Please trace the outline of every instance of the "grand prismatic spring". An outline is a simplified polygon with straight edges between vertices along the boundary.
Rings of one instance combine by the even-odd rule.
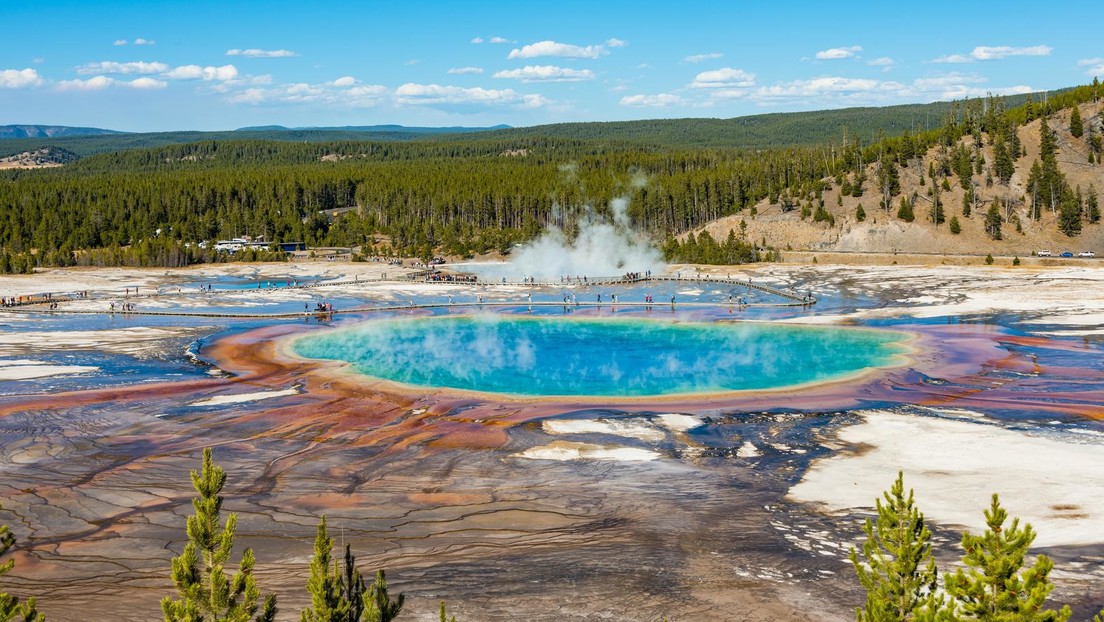
[[[841,377],[890,363],[903,350],[896,341],[904,337],[893,332],[753,323],[674,323],[666,321],[590,319],[522,318],[483,315],[433,319],[373,321],[323,335],[313,335],[296,343],[293,350],[306,357],[348,361],[361,373],[423,388],[446,388],[530,396],[636,397],[783,388]]]
[[[112,273],[107,279],[70,274],[91,296],[48,309],[27,307],[0,315],[1,518],[22,542],[10,585],[39,596],[53,619],[71,619],[87,608],[127,599],[123,620],[157,618],[159,599],[170,592],[169,559],[180,550],[192,493],[187,476],[205,446],[229,472],[225,509],[239,513],[238,546],[253,546],[262,590],[277,592],[287,616],[307,602],[302,584],[319,515],[326,514],[332,535],[351,545],[365,568],[386,568],[394,590],[406,592],[413,619],[431,619],[441,598],[464,620],[516,619],[562,612],[570,619],[846,620],[861,597],[846,555],[879,493],[903,470],[935,532],[937,556],[945,566],[960,556],[956,540],[962,526],[977,529],[990,492],[1039,531],[1038,545],[1057,561],[1056,598],[1086,611],[1101,597],[1104,509],[1104,389],[1101,269],[957,270],[953,281],[934,269],[775,266],[701,274],[688,267],[671,280],[630,283],[477,283],[400,281],[397,267],[328,265]],[[794,305],[748,284],[816,295],[816,306]],[[135,305],[135,313],[110,312],[124,301]],[[314,314],[319,304],[331,304],[338,314]]]

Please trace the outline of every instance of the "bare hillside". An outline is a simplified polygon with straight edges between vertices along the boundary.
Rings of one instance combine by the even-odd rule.
[[[1031,167],[1040,157],[1040,119],[1017,129],[1026,155],[1015,160],[1015,171],[1007,185],[1000,183],[993,169],[993,146],[986,137],[980,151],[984,158],[981,173],[972,175],[977,195],[969,217],[963,214],[964,189],[955,175],[946,177],[950,190],[943,190],[942,177],[936,177],[947,221],[956,216],[962,231],[953,235],[947,222],[937,226],[930,220],[932,182],[928,177],[929,166],[947,156],[942,147],[933,147],[921,158],[916,158],[900,170],[900,194],[895,197],[890,210],[881,210],[874,163],[867,166],[863,197],[841,196],[841,186],[834,183],[824,194],[825,208],[836,222],[816,222],[810,217],[802,218],[800,209],[783,210],[782,205],[761,201],[756,207],[754,216],[747,210],[714,221],[702,228],[720,241],[732,230],[748,239],[784,250],[1017,255],[1026,256],[1039,250],[1080,252],[1087,249],[1104,256],[1104,222],[1092,224],[1084,220],[1081,234],[1069,237],[1058,230],[1057,213],[1044,209],[1038,221],[1029,216],[1030,201],[1026,186]],[[1073,137],[1069,130],[1071,109],[1052,116],[1048,123],[1057,136],[1057,161],[1071,188],[1080,188],[1086,200],[1091,188],[1104,205],[1104,163],[1089,163],[1089,125],[1098,136],[1104,133],[1104,102],[1091,102],[1079,106],[1086,130],[1081,138]],[[993,240],[985,231],[985,212],[994,199],[1001,199],[1005,206],[1001,240]],[[896,216],[901,197],[914,197],[915,220],[907,223]],[[861,204],[867,217],[864,222],[857,221],[856,210]],[[961,141],[972,143],[972,137],[966,136]],[[1017,219],[1023,232],[1016,232]]]

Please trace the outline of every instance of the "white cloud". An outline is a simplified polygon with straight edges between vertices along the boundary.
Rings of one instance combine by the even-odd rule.
[[[634,95],[622,97],[619,103],[624,106],[639,107],[666,107],[683,103],[683,99],[678,95],[667,93],[661,93],[652,95]]]
[[[901,86],[896,83],[883,82],[872,79],[861,79],[832,76],[826,76],[805,80],[800,80],[769,86],[761,87],[752,94],[754,99],[760,100],[769,99],[796,98],[814,97],[827,95],[853,93],[869,93],[882,88]]]
[[[729,88],[738,87],[742,88],[754,86],[756,75],[740,69],[726,67],[716,70],[702,72],[697,75],[689,87],[694,88]]]
[[[596,75],[590,70],[586,69],[580,70],[549,65],[527,66],[523,68],[499,71],[492,75],[496,78],[516,79],[526,82],[569,82],[593,80]]]
[[[218,67],[212,66],[202,67],[198,65],[183,65],[175,68],[162,75],[171,79],[186,80],[190,80],[201,79],[206,81],[215,80],[222,81],[233,80],[238,77],[238,71],[234,65],[226,65]]]
[[[867,65],[874,66],[879,66],[887,69],[895,64],[895,62],[892,58],[888,57],[881,57],[873,59],[867,62]]]
[[[1031,87],[1022,85],[999,87],[986,86],[986,78],[972,74],[950,73],[919,78],[910,83],[834,76],[825,76],[742,90],[717,90],[710,93],[713,100],[722,100],[732,98],[746,98],[761,105],[815,104],[824,107],[879,105],[906,102],[949,100],[984,96],[989,93],[1002,95],[1032,92]]]
[[[480,44],[484,43],[484,39],[481,37],[475,37],[469,41],[473,44]]]
[[[111,87],[130,88],[142,90],[159,89],[167,87],[167,82],[149,77],[142,77],[130,81],[114,79],[103,75],[99,75],[84,80],[78,79],[61,81],[56,84],[56,89],[60,91],[100,91]]]
[[[331,82],[320,84],[295,83],[285,84],[270,88],[248,88],[232,95],[229,99],[230,103],[237,103],[257,105],[268,104],[322,104],[332,106],[357,107],[363,108],[377,105],[388,92],[388,88],[377,85],[346,85],[342,78]]]
[[[156,42],[153,40],[149,40],[142,38],[136,38],[133,43],[134,45],[139,46],[150,46],[155,45]]]
[[[597,45],[581,46],[556,42],[549,40],[545,40],[514,49],[508,54],[508,59],[521,59],[548,56],[571,58],[583,58],[596,59],[609,53],[604,45]]]
[[[1027,47],[993,46],[977,46],[968,54],[955,54],[939,57],[931,61],[935,63],[972,63],[977,61],[1000,60],[1010,56],[1049,56],[1052,51],[1052,47],[1045,45],[1038,45]]]
[[[933,63],[948,63],[952,64],[963,63],[971,63],[977,60],[969,55],[957,54],[953,54],[951,55],[943,56],[932,60]]]
[[[709,53],[686,56],[683,60],[688,63],[695,63],[722,58],[724,54],[715,52],[713,53]]]
[[[318,105],[347,108],[364,108],[376,106],[386,100],[389,89],[380,85],[360,85],[350,76],[344,76],[335,80],[319,84],[295,83],[283,84],[269,88],[262,88],[255,86],[235,92],[229,96],[228,101],[235,104],[261,105],[298,104]]]
[[[982,97],[989,94],[998,95],[1004,95],[1030,93],[1034,90],[1030,86],[1020,85],[1005,87],[996,87],[982,86],[988,81],[984,77],[974,74],[965,74],[954,72],[947,74],[916,79],[902,94],[907,97],[926,101],[960,99],[974,97]]]
[[[498,36],[489,38],[489,43],[496,44],[501,44],[510,43],[511,41],[505,38]]]
[[[405,67],[406,66],[413,66],[419,64],[421,61],[418,59],[412,59],[404,62]]]
[[[114,41],[113,45],[116,46],[124,46],[128,44],[127,40],[123,39],[119,39]]]
[[[167,87],[167,82],[148,77],[141,77],[126,83],[133,88],[140,89],[159,89]]]
[[[284,49],[272,50],[266,50],[253,48],[251,49],[227,49],[226,56],[239,56],[255,58],[282,58],[299,56],[296,52]]]
[[[480,74],[484,73],[483,68],[471,66],[467,66],[465,67],[460,67],[452,68],[448,69],[447,73],[456,75],[475,74]]]
[[[862,46],[856,45],[852,46],[832,48],[825,50],[819,51],[815,54],[815,58],[821,60],[832,60],[854,58],[857,54],[863,50]]]
[[[617,48],[624,47],[628,45],[628,43],[622,40],[615,38],[611,38],[606,41],[605,45],[610,48]]]
[[[105,76],[97,76],[84,80],[78,79],[61,81],[57,83],[57,89],[63,91],[74,90],[85,91],[102,90],[114,84],[114,80]]]
[[[5,88],[19,88],[40,86],[43,82],[37,71],[31,68],[26,68],[21,70],[11,69],[0,70],[0,89]]]
[[[81,75],[124,74],[154,74],[163,73],[169,70],[169,65],[159,62],[144,62],[140,61],[123,63],[111,61],[104,61],[95,63],[89,63],[76,68],[76,72]]]
[[[510,89],[498,89],[468,88],[430,84],[406,83],[395,90],[396,101],[401,104],[422,105],[447,105],[474,104],[491,106],[514,105],[526,108],[534,108],[543,106],[549,103],[543,96],[520,94]]]
[[[1104,77],[1104,58],[1100,57],[1079,60],[1077,64],[1080,67],[1085,67],[1087,75],[1095,77]]]
[[[388,88],[381,85],[364,85],[362,86],[357,86],[346,91],[342,94],[356,101],[379,98],[389,92]]]

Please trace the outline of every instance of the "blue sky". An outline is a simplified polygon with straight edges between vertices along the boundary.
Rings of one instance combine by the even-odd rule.
[[[770,112],[921,102],[1066,87],[1104,77],[1104,12],[1096,2],[1064,2],[1047,11],[1035,3],[926,2],[918,3],[692,2],[464,2],[107,2],[38,0],[0,4],[0,122],[81,125],[135,131],[231,129],[251,125],[321,126],[340,125],[532,125],[555,122],[685,117],[729,117]]]

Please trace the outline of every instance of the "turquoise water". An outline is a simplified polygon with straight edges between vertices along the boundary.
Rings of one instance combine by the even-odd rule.
[[[899,332],[757,323],[682,323],[648,320],[560,319],[484,315],[371,321],[346,328],[308,335],[296,341],[293,349],[302,357],[345,361],[366,375],[412,385],[531,396],[641,396],[776,388],[840,377],[868,368],[890,364],[894,356],[904,351],[904,336]]]

